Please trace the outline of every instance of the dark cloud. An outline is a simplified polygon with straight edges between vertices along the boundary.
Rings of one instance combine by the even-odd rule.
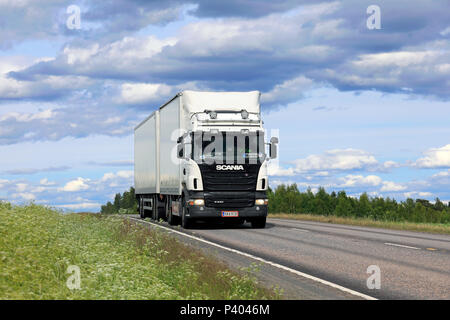
[[[107,112],[103,109],[100,109],[94,105],[76,106],[43,111],[39,113],[32,114],[14,113],[7,114],[0,119],[0,145],[14,144],[29,141],[36,141],[45,140],[56,141],[66,137],[71,137],[80,138],[95,134],[100,134],[108,136],[122,136],[131,134],[135,125],[139,122],[136,119],[136,112],[132,110],[123,110],[111,107]]]
[[[446,100],[450,99],[450,34],[441,32],[449,27],[450,13],[447,1],[378,1],[381,11],[381,30],[368,30],[366,26],[367,8],[373,1],[312,2],[308,1],[202,1],[182,2],[174,1],[110,1],[94,2],[83,8],[85,21],[100,24],[101,30],[93,31],[92,36],[68,42],[54,60],[40,62],[20,71],[10,72],[6,83],[18,82],[13,90],[0,90],[0,99],[59,100],[68,99],[72,107],[57,109],[51,119],[33,119],[29,124],[12,117],[1,120],[0,143],[16,143],[24,140],[59,139],[65,136],[81,137],[91,134],[124,135],[136,118],[135,109],[149,110],[160,104],[169,93],[192,87],[210,90],[259,90],[263,92],[263,107],[270,107],[288,104],[302,98],[305,91],[316,86],[332,86],[341,90],[374,90],[415,94]],[[190,12],[199,17],[221,17],[221,19],[201,19],[179,29],[174,40],[142,35],[137,36],[131,32],[150,24],[164,23],[177,18],[177,14],[170,16],[167,9],[172,13],[190,3],[198,6]],[[154,98],[132,99],[120,99],[121,83],[164,84]],[[95,32],[105,32],[118,28],[114,36],[95,40]],[[104,123],[106,114],[123,119],[118,122]],[[79,79],[78,85],[71,84],[72,79]],[[78,104],[84,107],[73,107]]]
[[[322,3],[318,5],[306,6],[289,14],[276,14],[256,19],[207,20],[191,24],[180,30],[177,43],[173,43],[153,37],[141,38],[128,38],[102,45],[86,59],[77,59],[77,52],[87,47],[68,46],[54,61],[41,62],[23,71],[9,74],[16,79],[31,79],[35,74],[81,75],[93,78],[160,83],[175,85],[189,81],[196,81],[211,89],[230,90],[249,90],[257,88],[262,91],[269,91],[286,81],[303,76],[319,83],[328,83],[342,90],[378,90],[386,92],[403,92],[405,88],[416,94],[429,95],[447,99],[450,93],[449,84],[445,79],[449,74],[447,65],[449,49],[448,40],[439,33],[447,27],[450,15],[443,2],[435,1],[430,8],[421,3],[400,1],[394,5],[389,1],[380,1],[382,24],[382,30],[368,30],[365,25],[367,17],[366,10],[369,1],[348,1],[340,3]],[[407,60],[402,61],[401,52],[406,52]],[[145,54],[149,47],[154,49],[153,54]],[[76,57],[70,63],[70,55]],[[402,23],[396,24],[394,17]]]

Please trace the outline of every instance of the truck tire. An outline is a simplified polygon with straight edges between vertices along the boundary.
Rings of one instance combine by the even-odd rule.
[[[260,229],[265,228],[266,222],[266,217],[262,217],[260,218],[256,218],[251,221],[251,224],[252,228],[256,228]]]
[[[189,229],[191,226],[191,222],[189,217],[186,217],[186,213],[187,211],[186,204],[184,196],[182,199],[182,203],[181,208],[182,209],[181,216],[181,224],[182,228],[187,229]]]

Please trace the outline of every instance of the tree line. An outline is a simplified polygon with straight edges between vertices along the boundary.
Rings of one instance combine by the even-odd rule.
[[[300,192],[296,184],[287,185],[281,184],[273,190],[269,187],[267,193],[269,201],[269,213],[305,214],[326,215],[324,216],[332,215],[342,217],[369,218],[375,220],[435,223],[450,223],[450,202],[447,206],[437,197],[434,203],[423,199],[418,199],[414,200],[409,198],[404,201],[399,202],[394,199],[379,197],[369,197],[366,192],[357,197],[348,196],[345,191],[327,193],[321,186],[315,194],[309,187],[305,192]],[[130,189],[122,194],[119,193],[115,194],[114,201],[101,206],[101,213],[108,214],[136,214],[138,204],[135,195],[135,189],[131,186]]]
[[[119,193],[115,194],[114,201],[111,203],[109,200],[106,205],[101,205],[101,213],[108,214],[133,214],[137,213],[137,209],[138,205],[135,195],[135,189],[132,187],[130,187],[129,191],[125,191],[123,194]]]
[[[438,197],[433,204],[429,200],[419,199],[414,200],[409,198],[404,201],[398,202],[395,199],[378,197],[369,197],[366,192],[357,197],[348,196],[345,191],[327,193],[323,187],[319,188],[317,192],[313,193],[309,187],[304,193],[299,191],[296,184],[286,185],[278,185],[275,190],[269,188],[268,192],[269,206],[269,213],[281,213],[294,214],[303,213],[319,215],[333,215],[341,217],[369,218],[375,220],[434,223],[450,223],[450,206],[445,204]]]

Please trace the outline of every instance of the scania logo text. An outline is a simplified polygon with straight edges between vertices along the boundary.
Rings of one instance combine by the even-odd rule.
[[[216,165],[216,170],[244,170],[244,169],[243,165]]]

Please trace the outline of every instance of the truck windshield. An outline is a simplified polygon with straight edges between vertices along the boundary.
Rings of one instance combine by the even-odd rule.
[[[208,133],[194,134],[192,155],[194,160],[200,163],[215,163],[238,164],[243,164],[260,163],[265,159],[264,144],[264,134],[259,132],[246,134],[226,132],[214,134]]]

